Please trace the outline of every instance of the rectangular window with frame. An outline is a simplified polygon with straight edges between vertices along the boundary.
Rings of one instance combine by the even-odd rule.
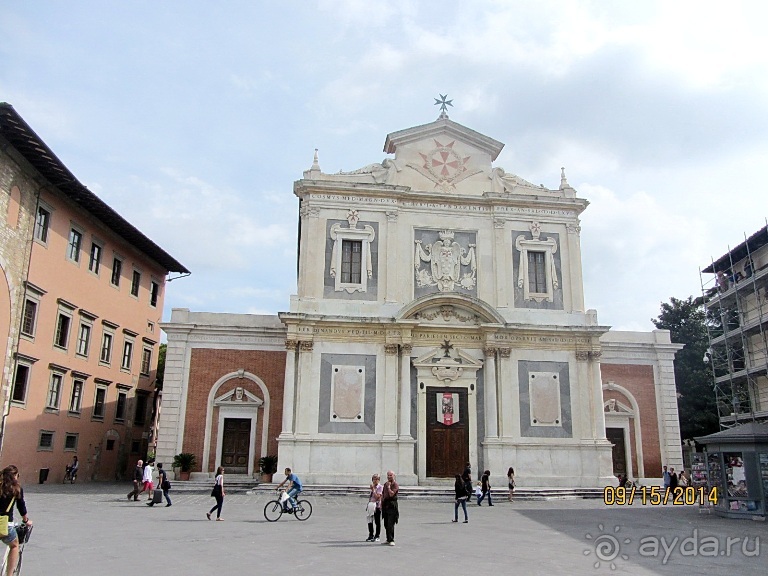
[[[64,451],[77,451],[78,439],[79,435],[75,433],[66,433],[65,438]]]
[[[110,364],[111,360],[112,347],[113,343],[113,334],[105,331],[102,337],[101,349],[100,358],[100,362],[106,364]]]
[[[16,367],[12,395],[12,401],[21,403],[25,402],[31,368],[30,366],[18,363]]]
[[[106,388],[100,386],[96,388],[93,411],[93,419],[104,419],[106,400]]]
[[[126,370],[131,370],[132,359],[133,341],[125,340],[124,345],[122,358],[121,365],[121,369]]]
[[[62,373],[52,372],[49,384],[49,387],[46,404],[46,409],[58,410],[60,398],[63,377]]]
[[[102,252],[102,248],[98,243],[93,242],[91,247],[89,263],[89,270],[97,275],[99,274],[101,259]]]
[[[111,284],[119,288],[122,271],[122,260],[116,257],[113,260],[111,280]]]
[[[134,422],[133,422],[135,426],[142,426],[146,423],[147,402],[148,398],[147,394],[143,393],[137,393],[135,398],[136,404],[136,408],[134,416]]]
[[[361,284],[362,259],[362,241],[358,240],[342,240],[341,282],[347,284]]]
[[[21,332],[27,336],[34,337],[37,315],[38,304],[33,300],[27,299],[24,307]]]
[[[68,340],[71,321],[71,317],[61,312],[59,312],[54,343],[56,347],[66,349],[68,345]]]
[[[35,225],[34,237],[43,244],[47,243],[50,221],[51,212],[41,206],[37,209],[37,215]]]
[[[547,293],[546,264],[546,256],[544,251],[528,251],[528,272],[529,292],[538,294]]]
[[[80,379],[73,379],[73,383],[72,388],[69,405],[69,412],[75,414],[79,414],[81,410],[82,394],[83,393],[84,381]]]
[[[132,296],[138,297],[141,279],[141,273],[135,269],[132,274],[132,279],[131,288],[130,292]]]
[[[74,262],[79,263],[80,259],[80,252],[82,244],[82,240],[83,236],[82,233],[74,228],[71,228],[68,241],[67,258]]]
[[[54,442],[54,432],[52,431],[40,430],[39,435],[38,450],[45,451],[52,451]]]
[[[158,302],[160,285],[153,280],[150,285],[150,304],[152,307],[156,307]]]
[[[141,370],[141,374],[147,376],[150,374],[152,354],[152,348],[143,348],[142,353]]]
[[[117,402],[116,405],[115,420],[121,422],[125,420],[126,409],[127,403],[127,392],[120,390],[118,390]]]
[[[81,323],[79,329],[77,347],[77,354],[81,356],[87,357],[89,352],[90,339],[91,331],[91,327],[89,324]]]

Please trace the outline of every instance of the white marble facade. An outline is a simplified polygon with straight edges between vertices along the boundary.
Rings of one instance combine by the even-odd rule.
[[[291,296],[289,311],[280,314],[287,353],[278,450],[278,470],[290,465],[309,484],[360,484],[369,482],[371,473],[395,470],[402,485],[447,484],[469,459],[475,472],[490,469],[498,479],[513,465],[521,487],[601,487],[613,483],[612,446],[607,440],[600,366],[601,338],[609,329],[598,324],[596,311],[584,309],[579,217],[589,203],[578,196],[561,171],[559,188],[539,187],[492,164],[504,145],[450,120],[444,113],[434,122],[387,135],[384,147],[387,159],[351,172],[323,173],[317,153],[310,169],[294,185],[301,217],[297,295]],[[170,363],[164,384],[174,410],[185,409],[184,364]],[[173,321],[169,335],[169,359],[200,329],[196,323]],[[667,397],[674,351],[653,357],[655,373],[664,375],[661,391]],[[668,426],[663,435],[666,462],[679,466],[679,436]],[[166,425],[168,455],[182,446],[180,415]],[[676,405],[660,402],[666,410],[658,421],[677,419]],[[223,343],[228,337],[225,326],[216,331]],[[612,339],[613,350],[619,350],[620,337]]]
[[[605,438],[599,363],[600,337],[608,328],[598,325],[595,312],[584,310],[578,216],[587,206],[563,176],[557,189],[537,186],[492,165],[504,145],[450,120],[444,113],[436,122],[387,135],[384,150],[390,155],[382,162],[349,172],[325,174],[318,158],[293,188],[300,201],[301,228],[298,293],[291,298],[290,312],[279,314],[292,344],[288,352],[282,433],[279,438],[279,467],[290,466],[312,483],[362,483],[375,471],[395,470],[404,484],[444,483],[469,460],[476,471],[488,468],[500,476],[512,465],[528,486],[603,486],[612,481],[611,446]],[[334,402],[333,368],[364,366],[366,380],[356,379],[363,418],[341,419],[328,410],[328,394]],[[429,409],[443,394],[448,404],[462,397],[458,436],[445,435],[467,443],[458,450],[444,452],[453,462],[441,462],[440,432],[429,432]],[[355,275],[340,279],[342,240],[361,240]],[[543,384],[530,384],[538,376]]]

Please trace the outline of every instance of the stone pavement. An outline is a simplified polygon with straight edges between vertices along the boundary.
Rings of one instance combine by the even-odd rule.
[[[167,508],[126,501],[129,483],[115,484],[33,485],[25,486],[26,501],[36,528],[24,554],[23,575],[97,575],[132,576],[164,573],[169,575],[254,574],[265,570],[283,575],[396,575],[423,574],[455,575],[504,573],[529,575],[670,574],[749,575],[764,574],[768,565],[768,523],[748,520],[728,520],[699,512],[696,507],[604,506],[600,500],[558,500],[508,503],[499,499],[493,508],[469,505],[470,523],[452,524],[453,502],[411,499],[401,501],[401,523],[397,526],[395,547],[366,543],[365,499],[358,496],[336,497],[306,495],[315,507],[311,518],[303,523],[286,514],[276,523],[267,523],[262,514],[268,494],[229,494],[225,499],[222,522],[206,521],[205,513],[215,502],[207,493],[172,493],[173,507]]]

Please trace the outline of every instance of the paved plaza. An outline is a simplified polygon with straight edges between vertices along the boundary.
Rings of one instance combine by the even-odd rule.
[[[728,520],[699,512],[696,507],[607,507],[595,500],[558,500],[509,503],[498,498],[494,508],[469,506],[470,523],[452,524],[452,501],[402,499],[400,503],[401,520],[397,527],[395,547],[366,543],[365,499],[359,496],[335,497],[306,495],[315,508],[311,519],[302,523],[285,514],[277,523],[268,523],[262,515],[268,494],[230,494],[225,500],[222,522],[207,521],[205,513],[215,501],[206,494],[184,492],[172,493],[173,507],[147,507],[144,503],[125,500],[130,484],[50,485],[27,485],[25,498],[36,528],[24,554],[23,575],[92,575],[182,574],[189,575],[277,573],[310,575],[417,574],[461,575],[498,573],[535,575],[585,574],[701,574],[733,576],[763,574],[768,564],[768,523],[745,520]]]

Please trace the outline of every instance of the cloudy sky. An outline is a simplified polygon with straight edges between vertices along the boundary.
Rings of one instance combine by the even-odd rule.
[[[562,165],[572,186],[592,204],[581,217],[586,306],[597,309],[600,322],[625,330],[649,330],[663,300],[700,293],[699,269],[766,224],[768,181],[768,3],[729,1],[556,2],[419,0],[131,1],[3,0],[0,17],[0,100],[11,104],[83,183],[191,270],[192,276],[167,284],[165,319],[173,306],[202,311],[269,313],[286,310],[295,286],[297,204],[291,186],[311,164],[315,147],[324,171],[352,170],[382,159],[386,134],[436,119],[438,92],[452,97],[451,119],[507,144],[495,164],[530,181],[556,189]]]

